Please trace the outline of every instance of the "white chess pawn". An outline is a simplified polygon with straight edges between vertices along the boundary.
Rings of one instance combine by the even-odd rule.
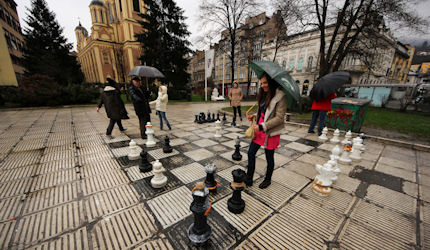
[[[140,155],[141,149],[134,140],[131,140],[129,144],[129,150],[128,159],[131,160],[136,160],[140,158]]]
[[[345,144],[344,150],[340,158],[339,157],[339,162],[343,163],[344,164],[351,164],[351,159],[349,157],[349,152],[351,150],[348,150]]]
[[[331,156],[335,157],[334,158],[334,160],[338,161],[338,160],[340,157],[341,151],[339,146],[337,144],[331,151]]]
[[[328,139],[327,135],[328,131],[327,127],[324,127],[323,131],[322,129],[322,134],[318,137],[320,141],[323,141],[324,142],[328,140]]]
[[[336,129],[334,132],[333,137],[330,141],[330,142],[335,144],[340,142],[339,137],[340,132],[339,129]]]
[[[215,123],[215,128],[216,132],[214,136],[217,138],[222,137],[221,130],[221,121],[217,120]]]
[[[153,147],[157,144],[156,143],[154,139],[154,131],[150,122],[147,122],[146,126],[145,124],[146,130],[145,135],[146,133],[147,137],[146,147]]]
[[[156,160],[153,165],[153,172],[154,176],[151,180],[151,184],[153,188],[161,188],[165,186],[167,182],[167,177],[163,175],[163,173],[165,170],[162,166],[162,164],[158,161],[160,160]]]
[[[355,161],[360,161],[362,159],[360,155],[361,155],[361,149],[363,145],[361,143],[361,138],[357,137],[353,139],[353,144],[351,152],[350,158]]]
[[[350,130],[345,134],[345,137],[343,141],[341,143],[344,145],[352,142],[349,140],[352,138],[352,134]]]

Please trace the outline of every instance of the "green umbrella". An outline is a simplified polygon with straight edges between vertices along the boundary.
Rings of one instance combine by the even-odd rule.
[[[287,95],[290,104],[292,98],[298,103],[300,103],[300,90],[296,83],[286,70],[274,62],[268,61],[254,61],[250,63],[251,69],[255,72],[259,80],[264,73],[266,73],[274,80],[280,85],[281,85],[283,90]]]

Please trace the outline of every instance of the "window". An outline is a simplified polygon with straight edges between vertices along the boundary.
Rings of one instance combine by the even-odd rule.
[[[103,54],[103,58],[104,64],[110,64],[109,55],[107,51],[104,51]]]
[[[256,78],[257,76],[255,72],[253,70],[251,76],[252,78]]]
[[[4,13],[3,8],[0,4],[0,18],[4,20],[5,20],[5,14]]]
[[[300,59],[299,57],[298,63],[297,70],[302,70],[303,66],[303,61],[305,60],[301,57]]]
[[[240,77],[239,75],[240,78],[245,78],[245,72],[243,69],[240,73]]]
[[[104,23],[104,17],[103,12],[104,11],[100,10],[101,22]]]
[[[295,59],[291,59],[289,63],[289,70],[293,70],[295,62]]]
[[[313,58],[314,57],[310,56],[309,55],[307,68],[310,69],[312,68]]]
[[[98,22],[97,15],[97,13],[95,9],[94,10],[94,19],[96,23]]]
[[[137,12],[140,12],[139,0],[133,0],[133,10]]]

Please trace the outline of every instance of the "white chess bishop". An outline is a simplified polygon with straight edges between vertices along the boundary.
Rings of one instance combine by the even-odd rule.
[[[352,134],[350,130],[345,134],[345,137],[343,141],[341,143],[344,145],[352,142],[349,140],[352,138]]]
[[[165,186],[167,182],[167,177],[162,173],[166,170],[162,167],[162,164],[158,161],[160,160],[156,160],[153,165],[153,172],[154,176],[151,180],[151,186],[154,188],[161,188]]]
[[[217,120],[215,123],[215,128],[216,132],[214,136],[217,138],[222,137],[221,128],[222,130],[221,125],[221,121]]]
[[[157,144],[156,143],[154,139],[154,131],[151,123],[149,122],[147,122],[146,126],[145,124],[146,129],[145,133],[147,136],[146,148],[147,147],[153,147]]]
[[[340,158],[339,157],[339,162],[343,164],[351,164],[352,161],[349,156],[350,152],[350,150],[351,150],[349,145],[345,145],[344,148],[344,150]]]
[[[134,140],[131,140],[129,144],[129,150],[128,159],[131,160],[136,160],[140,158],[140,155],[141,149]]]
[[[322,129],[322,134],[318,137],[320,141],[323,141],[324,142],[328,140],[327,134],[328,132],[328,128],[326,127],[324,127],[323,131]]]
[[[330,142],[335,144],[340,142],[339,137],[340,133],[339,129],[336,129],[333,134],[333,137],[330,141]]]
[[[361,156],[361,149],[363,145],[361,142],[362,139],[358,137],[357,137],[353,139],[353,144],[350,156],[351,159],[355,161],[360,161],[362,159]]]

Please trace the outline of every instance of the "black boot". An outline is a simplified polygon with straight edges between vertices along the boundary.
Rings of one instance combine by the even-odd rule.
[[[269,179],[264,179],[264,180],[259,186],[260,189],[264,189],[268,187],[271,183],[271,180]]]

